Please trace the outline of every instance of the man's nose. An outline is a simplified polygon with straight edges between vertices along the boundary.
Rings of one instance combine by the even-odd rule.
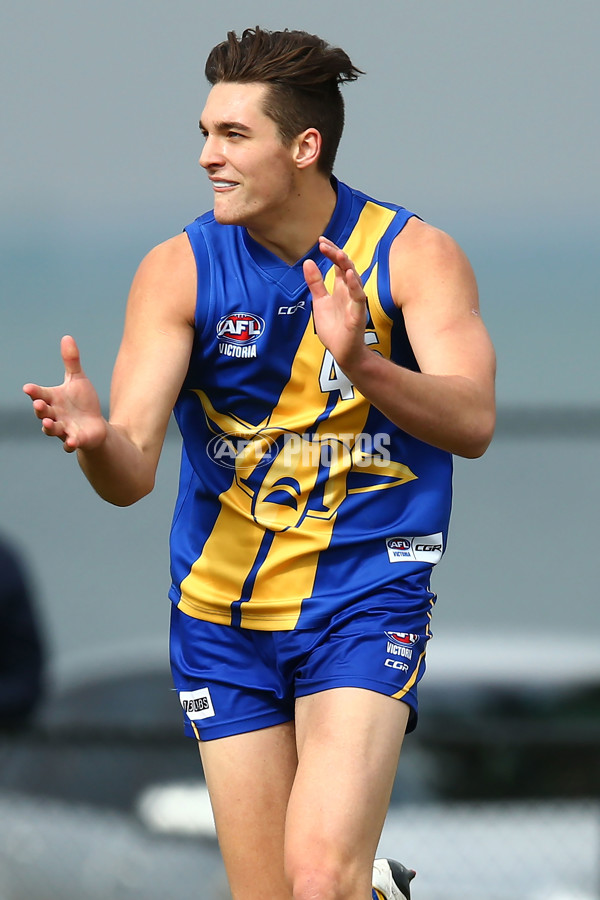
[[[199,163],[204,169],[214,166],[219,166],[224,164],[224,159],[222,151],[220,150],[219,143],[214,137],[208,136],[205,141],[205,143],[199,158]]]

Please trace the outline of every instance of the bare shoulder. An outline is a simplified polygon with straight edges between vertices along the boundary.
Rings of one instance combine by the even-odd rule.
[[[195,259],[187,235],[183,232],[157,245],[147,253],[139,265],[132,284],[129,301],[129,305],[141,305],[148,309],[157,306],[165,312],[193,323],[196,299],[197,279]]]
[[[395,240],[392,246],[392,253],[404,257],[411,257],[415,255],[421,260],[426,259],[431,262],[453,264],[457,261],[466,260],[466,256],[456,241],[449,234],[434,226],[413,216],[406,224]]]
[[[396,304],[402,306],[414,299],[426,295],[431,298],[433,292],[439,295],[450,295],[456,292],[469,299],[471,305],[477,304],[477,288],[475,276],[468,258],[456,240],[445,232],[415,217],[409,220],[392,245],[390,253],[390,265],[392,292]]]
[[[168,268],[179,267],[188,268],[194,266],[194,258],[190,243],[186,234],[182,232],[160,243],[151,249],[142,261],[140,267],[153,267],[160,268],[162,265]]]

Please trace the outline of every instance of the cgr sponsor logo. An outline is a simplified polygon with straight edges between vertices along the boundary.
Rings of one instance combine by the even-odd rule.
[[[293,315],[300,310],[304,310],[306,307],[305,300],[300,300],[295,304],[291,306],[280,306],[278,309],[278,315]]]
[[[385,666],[388,667],[405,672],[409,670],[408,664],[401,661],[397,659],[393,659],[387,658],[385,661]]]

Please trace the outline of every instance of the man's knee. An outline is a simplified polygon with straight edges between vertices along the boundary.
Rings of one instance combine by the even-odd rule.
[[[371,873],[359,871],[352,862],[344,862],[340,859],[323,853],[307,851],[301,859],[289,860],[286,869],[286,876],[289,882],[293,900],[366,900],[370,897],[371,881]]]

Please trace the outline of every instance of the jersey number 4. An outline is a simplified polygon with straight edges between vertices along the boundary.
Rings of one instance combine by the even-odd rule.
[[[335,360],[330,351],[326,349],[324,355],[320,371],[319,378],[320,389],[324,393],[329,393],[338,390],[341,400],[350,400],[354,398],[354,388],[352,383],[342,371]],[[365,344],[369,346],[379,343],[376,332],[365,332],[364,336]]]

